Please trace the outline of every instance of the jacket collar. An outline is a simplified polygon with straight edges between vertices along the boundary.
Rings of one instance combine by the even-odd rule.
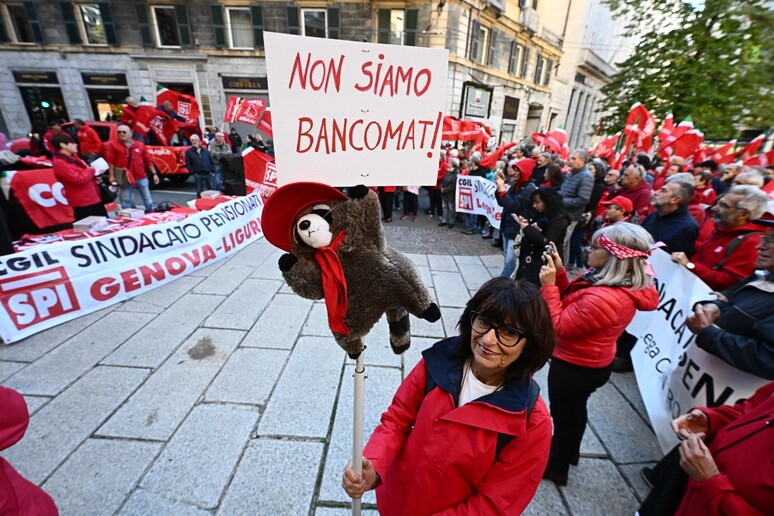
[[[431,376],[437,385],[454,396],[456,406],[461,391],[462,377],[465,361],[465,357],[458,352],[458,348],[461,337],[455,336],[438,342],[422,353],[427,369],[427,374]],[[526,410],[529,399],[529,385],[534,382],[530,380],[526,382],[519,382],[515,381],[507,383],[499,390],[476,400],[507,411],[518,412]],[[535,383],[533,388],[538,387]]]
[[[87,168],[86,163],[79,158],[70,156],[60,152],[54,152],[53,155],[54,157],[65,160],[69,163],[74,164],[82,168]]]

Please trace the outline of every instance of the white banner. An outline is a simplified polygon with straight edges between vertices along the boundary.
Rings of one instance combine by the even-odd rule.
[[[695,343],[695,336],[685,325],[686,318],[693,313],[692,307],[698,301],[715,299],[710,293],[711,289],[690,271],[671,261],[669,254],[660,249],[655,251],[649,260],[657,276],[656,285],[659,292],[659,308],[654,312],[638,312],[626,331],[639,338],[631,354],[638,386],[662,450],[665,454],[677,444],[678,440],[670,426],[671,420],[697,406],[715,406],[734,403],[751,395],[768,381],[736,369],[719,358],[700,349]]]
[[[235,253],[263,235],[260,222],[263,204],[259,195],[253,194],[221,204],[209,211],[197,213],[179,222],[169,222],[132,228],[94,238],[40,245],[15,254],[0,257],[0,337],[8,344],[43,330],[130,298],[164,284]]]
[[[495,199],[497,188],[495,183],[479,176],[469,176],[457,175],[456,200],[456,212],[479,214],[486,216],[492,226],[499,229],[502,215],[502,208]]]
[[[264,36],[276,159],[280,185],[301,181],[319,181],[335,186],[365,184],[369,186],[414,185],[435,185],[438,168],[447,82],[448,50],[316,38],[266,32]]]

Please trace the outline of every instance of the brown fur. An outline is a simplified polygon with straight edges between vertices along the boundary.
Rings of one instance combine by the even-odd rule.
[[[413,263],[400,252],[386,244],[380,218],[380,209],[377,195],[370,190],[364,198],[330,202],[332,219],[331,232],[335,237],[343,230],[346,236],[337,252],[346,278],[348,294],[348,307],[344,320],[351,336],[334,334],[338,344],[354,359],[364,350],[363,338],[387,311],[390,323],[402,319],[406,312],[433,322],[440,317],[440,312],[431,299]],[[323,291],[320,267],[314,260],[315,249],[302,242],[296,237],[292,242],[291,253],[299,259],[289,270],[283,272],[284,279],[296,294],[309,299],[323,299]],[[391,331],[391,343],[396,353],[401,353],[410,346],[407,318],[398,333]],[[298,218],[312,212],[311,207],[299,213]]]

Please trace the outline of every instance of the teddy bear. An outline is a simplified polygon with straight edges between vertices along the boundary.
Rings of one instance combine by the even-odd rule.
[[[365,348],[363,339],[384,313],[388,321],[391,347],[394,353],[400,354],[410,347],[410,314],[431,322],[437,321],[441,315],[439,307],[433,302],[414,265],[406,256],[386,243],[381,223],[379,202],[376,193],[362,185],[349,188],[349,197],[337,189],[321,183],[301,182],[282,186],[269,197],[263,209],[262,228],[267,241],[287,252],[279,258],[278,265],[286,282],[297,295],[309,299],[325,299],[329,325],[337,343],[355,360]]]

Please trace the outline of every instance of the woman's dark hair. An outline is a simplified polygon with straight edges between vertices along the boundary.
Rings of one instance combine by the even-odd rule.
[[[555,164],[551,164],[546,168],[545,175],[546,180],[550,180],[553,186],[558,186],[562,184],[564,178],[561,167]]]
[[[503,277],[496,277],[485,283],[468,302],[457,324],[461,336],[458,353],[466,359],[472,358],[471,340],[472,336],[471,312],[475,311],[484,315],[497,324],[508,324],[527,332],[527,341],[519,358],[509,366],[504,379],[504,384],[513,380],[525,381],[535,372],[544,366],[552,354],[556,339],[551,317],[546,303],[537,287],[527,281],[517,281]]]
[[[536,196],[539,196],[545,206],[544,213],[549,219],[551,219],[560,214],[564,213],[561,195],[560,195],[558,191],[552,187],[542,187],[532,192],[530,197],[532,202],[534,202]]]
[[[54,134],[51,140],[53,148],[58,152],[64,144],[65,145],[75,142],[73,138],[66,134]]]
[[[595,180],[599,181],[603,180],[607,172],[607,168],[604,164],[601,159],[594,159],[589,162],[590,165],[593,165],[595,171],[593,175],[594,175]]]

